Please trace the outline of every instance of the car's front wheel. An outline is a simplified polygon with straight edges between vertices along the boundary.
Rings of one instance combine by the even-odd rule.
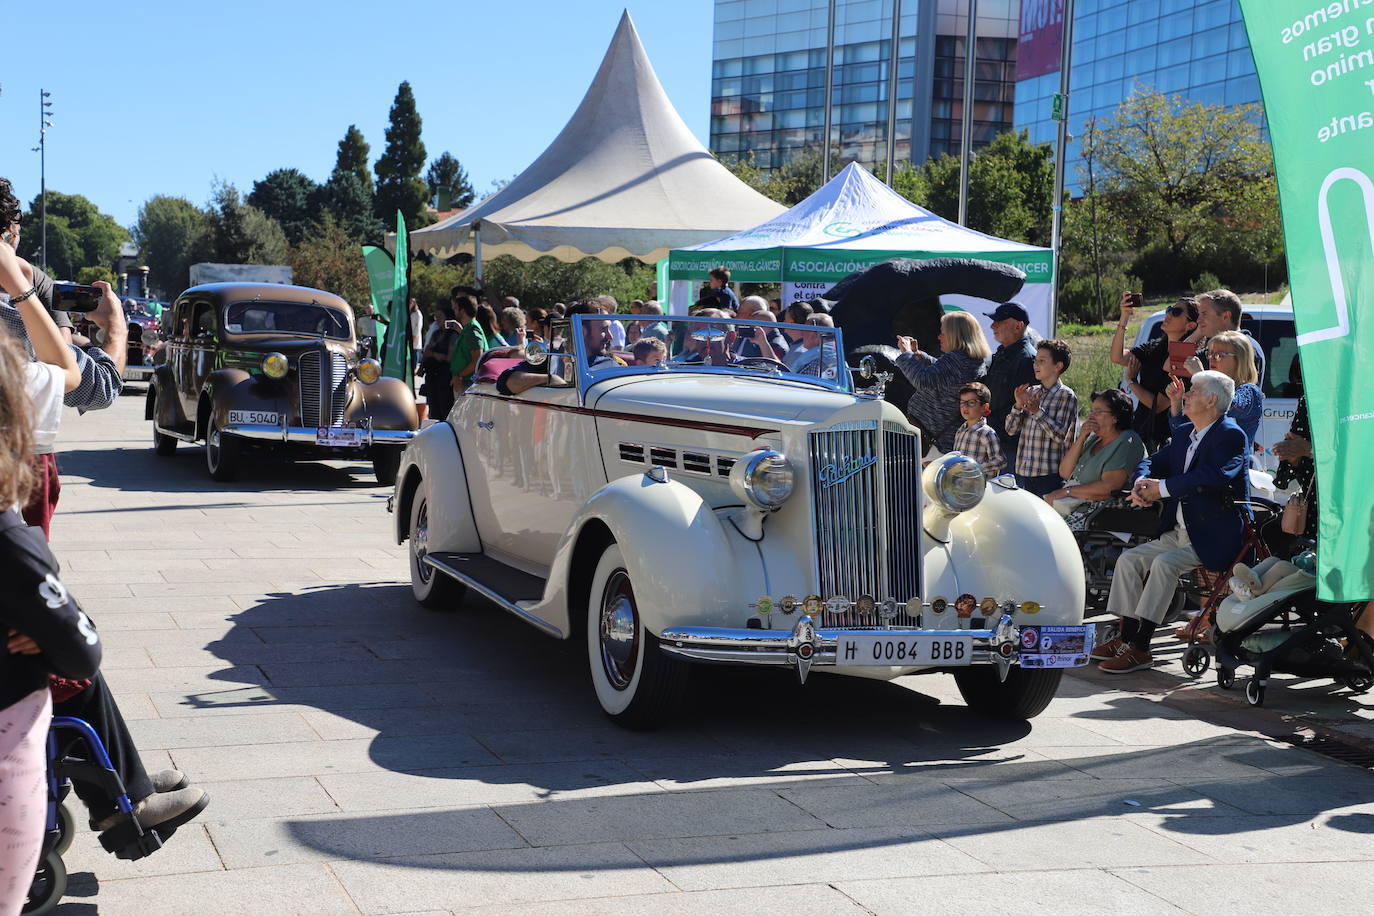
[[[209,424],[206,439],[206,455],[207,469],[211,478],[216,481],[223,482],[232,481],[237,474],[241,453],[241,444],[236,437],[223,434],[213,417]]]
[[[412,502],[408,542],[411,583],[414,596],[421,605],[432,610],[451,611],[458,608],[466,591],[466,586],[423,562],[429,543],[429,506],[427,494],[422,490],[416,493]]]
[[[629,573],[619,546],[612,542],[603,553],[592,578],[586,617],[586,637],[590,674],[597,697],[605,713],[620,726],[635,730],[654,729],[669,718],[685,693],[689,671],[687,664],[660,651],[658,639],[645,629]]]
[[[395,447],[375,450],[372,460],[374,475],[379,486],[391,486],[395,483],[402,456],[402,450]]]
[[[978,666],[955,672],[954,676],[959,690],[969,707],[978,713],[999,718],[1024,720],[1039,716],[1054,698],[1063,675],[1063,669],[1032,670],[1012,666],[1005,682],[999,681],[995,668],[988,666]]]

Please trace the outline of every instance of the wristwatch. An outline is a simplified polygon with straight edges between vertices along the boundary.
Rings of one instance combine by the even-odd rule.
[[[1072,485],[1068,485],[1070,486],[1066,486],[1065,491],[1066,497],[1072,498],[1073,494],[1072,493]]]

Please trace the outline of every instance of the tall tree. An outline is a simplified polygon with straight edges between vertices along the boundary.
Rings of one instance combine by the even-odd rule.
[[[455,209],[464,209],[471,205],[475,197],[475,191],[466,172],[458,160],[446,151],[431,163],[425,179],[433,206],[438,210]]]
[[[129,233],[110,216],[101,212],[91,201],[82,195],[71,195],[49,190],[47,194],[47,250],[49,273],[56,277],[74,278],[82,267],[98,266],[111,267],[118,256],[121,245],[130,239]],[[40,215],[42,204],[41,197],[35,195],[25,219],[25,230],[21,235],[21,256],[31,260],[37,258],[41,246]]]
[[[280,225],[257,208],[244,202],[237,188],[232,184],[221,182],[215,186],[210,211],[210,222],[213,256],[216,262],[235,264],[286,264],[289,252],[289,245]]]
[[[389,225],[398,209],[403,215],[408,229],[417,228],[425,224],[425,206],[429,191],[420,176],[426,159],[425,147],[421,139],[421,121],[410,85],[404,80],[399,87],[390,111],[389,124],[386,130],[386,148],[374,167],[377,179],[375,210],[377,216]]]
[[[368,161],[371,148],[356,125],[350,125],[338,146],[334,173],[346,172],[356,176],[370,199],[375,193],[372,176]]]
[[[337,169],[327,183],[322,187],[320,196],[322,212],[333,218],[339,228],[359,243],[379,243],[386,231],[384,223],[375,216],[373,195],[369,187],[365,187],[354,173]]]
[[[185,198],[157,195],[144,202],[140,208],[134,230],[134,239],[140,250],[141,259],[150,269],[149,284],[165,298],[173,298],[189,286],[189,265],[205,249],[211,232],[209,214]]]
[[[319,215],[320,205],[320,186],[296,168],[276,169],[256,183],[247,198],[247,202],[278,222],[290,243],[298,244]]]

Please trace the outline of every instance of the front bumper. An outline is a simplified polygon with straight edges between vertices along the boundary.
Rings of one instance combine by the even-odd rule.
[[[280,426],[263,424],[228,424],[221,429],[221,433],[259,441],[300,443],[313,445],[317,444],[317,427]],[[384,430],[365,427],[365,434],[359,447],[384,446],[404,447],[416,434],[416,430]]]
[[[1003,615],[992,628],[944,630],[904,628],[817,628],[810,617],[803,614],[791,630],[700,627],[669,627],[660,636],[660,650],[670,655],[699,662],[786,667],[795,669],[804,682],[811,667],[846,667],[838,657],[838,646],[843,635],[858,633],[878,633],[898,639],[913,637],[940,638],[971,638],[972,646],[967,665],[996,665],[1003,680],[1012,664],[1021,664],[1023,628],[1015,624],[1011,615]],[[1068,664],[1057,662],[1054,667],[1073,667],[1087,664],[1091,647],[1090,637],[1080,656],[1075,652]],[[1038,657],[1029,664],[1041,668],[1044,660]]]

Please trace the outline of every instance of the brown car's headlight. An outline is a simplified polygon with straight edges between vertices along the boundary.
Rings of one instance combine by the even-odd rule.
[[[266,355],[263,359],[261,366],[263,372],[269,379],[280,379],[286,376],[289,370],[289,361],[283,353],[274,352]]]
[[[359,380],[368,384],[375,382],[381,375],[381,366],[376,360],[369,358],[361,359],[356,370]]]

